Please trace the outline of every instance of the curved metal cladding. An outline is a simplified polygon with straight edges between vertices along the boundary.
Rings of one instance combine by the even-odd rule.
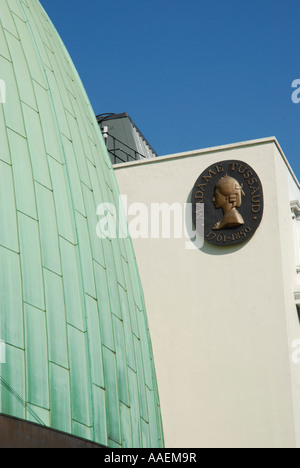
[[[96,234],[97,206],[104,201],[118,206],[118,191],[112,167],[92,109],[73,64],[57,33],[38,0],[0,0],[0,78],[2,103],[0,109],[0,337],[5,343],[1,366],[1,405],[0,412],[48,426],[112,447],[163,447],[163,438],[156,380],[143,297],[135,259],[130,239],[99,239]]]

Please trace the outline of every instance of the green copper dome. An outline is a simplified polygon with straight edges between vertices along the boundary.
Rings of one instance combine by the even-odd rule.
[[[5,363],[0,364],[0,412],[48,426],[112,447],[163,447],[163,438],[156,380],[143,296],[132,245],[130,239],[100,239],[97,235],[97,206],[104,201],[118,205],[118,190],[110,161],[91,106],[72,62],[57,33],[38,0],[0,0],[0,67],[1,93],[0,120],[0,339],[5,342]]]

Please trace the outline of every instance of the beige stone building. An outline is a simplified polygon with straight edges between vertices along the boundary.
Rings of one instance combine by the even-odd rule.
[[[300,186],[275,137],[259,140],[116,165],[115,172],[121,194],[125,195],[127,216],[130,225],[136,228],[133,243],[142,280],[155,359],[166,443],[167,448],[188,447],[300,447],[300,329],[299,320],[300,296]],[[264,210],[261,223],[252,238],[236,246],[216,247],[193,237],[192,229],[191,192],[196,180],[207,167],[226,160],[243,161],[251,166],[259,176],[263,188]],[[173,211],[166,212],[166,206],[182,207],[183,230],[181,235],[178,223],[172,227]],[[148,208],[148,226],[137,229],[138,203]],[[158,215],[161,211],[163,228],[164,216],[170,215],[171,225],[170,235],[157,231]]]

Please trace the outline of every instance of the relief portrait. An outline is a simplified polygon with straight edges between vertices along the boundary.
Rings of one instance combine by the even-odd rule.
[[[242,204],[242,199],[245,195],[243,188],[243,183],[241,186],[238,181],[232,177],[226,175],[217,182],[215,188],[215,192],[212,201],[215,205],[216,209],[223,209],[223,218],[214,225],[213,230],[218,230],[235,227],[241,226],[245,224],[244,220],[241,214],[237,210]]]
[[[207,167],[197,178],[191,193],[192,207],[192,220],[193,226],[200,236],[208,244],[225,248],[245,243],[252,237],[260,225],[263,217],[264,209],[264,201],[263,188],[258,174],[247,162],[238,160],[222,160]]]

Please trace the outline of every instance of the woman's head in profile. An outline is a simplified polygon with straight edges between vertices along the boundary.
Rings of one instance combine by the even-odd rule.
[[[240,185],[237,180],[227,175],[226,175],[220,179],[216,185],[215,190],[215,194],[212,200],[215,205],[216,209],[222,208],[224,215],[223,219],[216,223],[213,229],[216,230],[226,228],[239,226],[244,224],[244,220],[240,214],[237,210],[242,204],[242,197],[246,195],[243,190],[243,185]]]

